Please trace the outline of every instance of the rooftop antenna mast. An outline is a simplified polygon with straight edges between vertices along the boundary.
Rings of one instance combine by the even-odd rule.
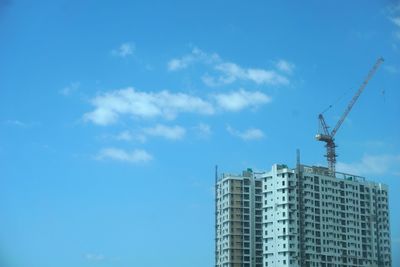
[[[218,266],[218,226],[218,205],[217,207],[218,201],[218,165],[216,165],[215,168],[215,185],[214,183],[215,189],[215,266]]]
[[[330,171],[333,176],[335,175],[335,168],[337,155],[336,152],[336,146],[334,137],[342,124],[346,118],[359,97],[364,90],[369,81],[375,73],[384,60],[381,56],[376,62],[359,88],[356,93],[351,100],[336,125],[330,133],[329,131],[329,127],[326,122],[324,118],[322,113],[318,115],[320,126],[323,130],[323,132],[319,133],[315,136],[316,140],[321,141],[326,143],[325,146],[327,151],[325,156],[326,156],[328,163],[328,167]]]

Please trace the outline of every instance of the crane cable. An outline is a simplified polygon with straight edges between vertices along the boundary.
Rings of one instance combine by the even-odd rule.
[[[341,101],[342,101],[345,96],[351,91],[351,88],[350,88],[346,91],[340,96],[335,100],[333,104],[331,104],[320,113],[321,114],[323,114],[329,110]],[[319,121],[317,122],[318,124],[318,132],[321,133],[322,127]]]
[[[346,91],[340,96],[335,100],[333,104],[331,104],[320,113],[321,114],[323,114],[329,110],[334,106],[340,102],[348,93],[349,95],[349,93],[352,89],[350,88]]]

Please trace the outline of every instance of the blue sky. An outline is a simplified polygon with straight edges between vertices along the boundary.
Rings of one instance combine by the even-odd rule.
[[[248,167],[258,170],[269,170],[273,163],[295,164],[295,150],[300,147],[303,164],[325,164],[323,144],[313,140],[318,128],[317,115],[330,105],[334,104],[324,115],[329,125],[333,127],[351,98],[379,56],[383,56],[385,61],[370,82],[336,136],[338,147],[338,169],[365,176],[369,179],[389,185],[394,266],[400,266],[400,214],[396,206],[400,199],[400,122],[400,3],[393,1],[169,1],[35,1],[1,0],[0,7],[0,265],[9,267],[164,266],[211,266],[213,262],[214,237],[213,192],[214,167],[217,163],[221,171],[236,173]]]

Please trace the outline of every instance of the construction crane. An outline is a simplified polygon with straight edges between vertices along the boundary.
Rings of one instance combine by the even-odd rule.
[[[356,93],[351,100],[336,125],[330,133],[329,131],[329,127],[326,122],[324,118],[322,113],[317,117],[319,118],[320,130],[322,127],[323,131],[315,136],[316,140],[321,141],[326,143],[325,146],[327,151],[325,156],[328,162],[328,167],[330,171],[333,176],[335,175],[335,168],[337,155],[335,149],[336,151],[336,146],[334,137],[342,124],[351,110],[357,100],[365,88],[369,81],[375,73],[384,60],[381,56],[376,62],[359,88]]]

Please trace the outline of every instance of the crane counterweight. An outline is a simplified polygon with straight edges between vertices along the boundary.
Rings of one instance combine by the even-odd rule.
[[[327,142],[332,141],[332,137],[330,135],[322,134],[318,134],[315,136],[316,140],[321,141]]]

